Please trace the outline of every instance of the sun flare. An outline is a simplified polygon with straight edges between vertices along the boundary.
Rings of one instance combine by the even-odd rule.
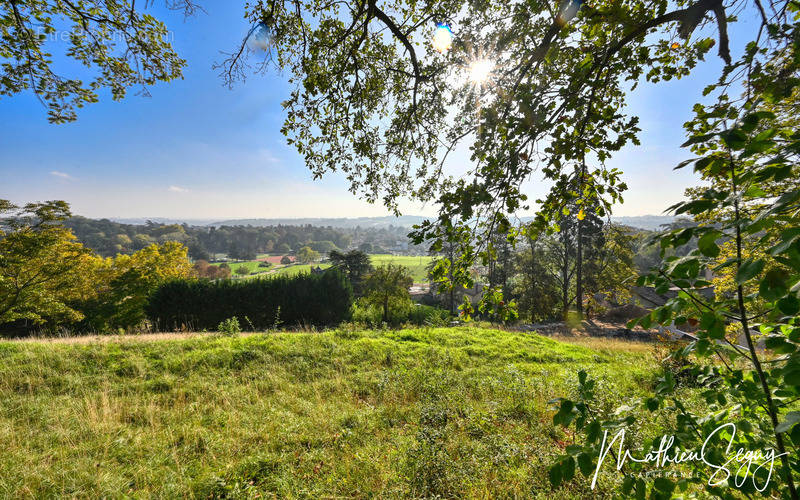
[[[488,80],[494,67],[494,62],[487,59],[479,59],[472,62],[469,67],[469,78],[473,83],[482,84]]]

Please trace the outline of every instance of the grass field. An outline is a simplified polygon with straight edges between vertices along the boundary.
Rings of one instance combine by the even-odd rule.
[[[426,267],[433,258],[429,256],[397,256],[389,254],[374,254],[369,256],[373,265],[378,266],[383,264],[390,263],[407,267],[413,278],[415,283],[422,283],[427,282],[427,272]],[[311,265],[293,265],[285,267],[279,266],[274,266],[271,269],[259,268],[259,261],[246,261],[242,262],[227,262],[233,272],[241,265],[245,265],[250,271],[250,275],[295,275],[302,272],[310,272]],[[328,264],[319,264],[324,269],[331,266]]]
[[[227,263],[231,270],[232,276],[236,276],[236,270],[241,266],[245,266],[248,270],[250,274],[255,274],[267,272],[271,269],[258,266],[262,263],[258,261],[243,261],[235,262],[231,261]]]
[[[397,256],[389,254],[375,254],[370,255],[371,263],[375,266],[390,263],[397,265],[402,265],[408,268],[413,278],[415,283],[423,283],[427,282],[427,272],[426,267],[431,261],[433,257],[427,256]]]
[[[531,334],[466,328],[259,334],[229,338],[212,336],[79,342],[0,342],[0,498],[122,498],[309,498],[426,497],[583,498],[609,495],[609,488],[622,479],[610,468],[594,492],[580,475],[554,493],[548,485],[547,467],[571,438],[552,426],[547,400],[572,393],[580,367],[597,377],[601,411],[652,388],[656,360],[650,346],[620,342],[585,342],[576,346]]]
[[[304,264],[296,264],[283,267],[276,268],[274,272],[269,275],[284,275],[293,276],[302,273],[310,273],[312,265]],[[330,264],[314,264],[313,267],[317,267],[318,266],[324,269],[330,268]]]

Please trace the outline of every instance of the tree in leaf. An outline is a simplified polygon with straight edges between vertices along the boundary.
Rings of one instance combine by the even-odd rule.
[[[312,249],[308,246],[303,246],[297,253],[297,258],[301,263],[306,264],[319,260],[320,256],[319,252]]]
[[[92,252],[76,241],[72,233],[60,224],[70,216],[69,206],[63,201],[32,203],[19,207],[6,200],[0,200],[0,257],[0,324],[23,320],[36,324],[82,320],[83,314],[73,306],[74,302],[92,297],[97,293],[93,283],[98,268],[102,266],[102,260],[94,256]]]
[[[363,288],[364,282],[368,274],[372,271],[373,267],[367,254],[358,250],[352,250],[346,253],[336,250],[332,250],[328,255],[332,266],[341,270],[351,283],[355,296],[360,297],[363,293]]]
[[[165,24],[143,10],[135,1],[110,2],[55,0],[10,0],[0,5],[0,23],[3,35],[0,39],[0,52],[3,62],[0,72],[0,95],[10,96],[27,91],[33,92],[46,109],[50,122],[61,123],[76,120],[78,108],[97,101],[99,89],[107,89],[114,100],[121,100],[132,87],[147,95],[149,85],[181,78],[186,62],[177,55],[170,42],[170,32]],[[53,47],[65,47],[58,57],[69,57],[89,70],[90,78],[86,83],[76,75],[68,76],[54,62]],[[166,0],[168,8],[182,10],[189,16],[198,8],[189,0]]]
[[[725,67],[719,81],[704,90],[709,102],[695,105],[694,117],[685,123],[688,139],[684,145],[694,154],[675,168],[692,167],[705,181],[703,186],[689,191],[687,199],[669,208],[674,214],[693,217],[695,223],[666,231],[657,237],[664,261],[660,267],[639,278],[639,286],[649,286],[662,293],[671,289],[680,291],[660,307],[631,324],[649,325],[690,322],[698,325],[696,337],[671,355],[687,365],[689,376],[701,383],[706,404],[698,408],[687,402],[671,372],[662,374],[651,397],[619,409],[610,421],[591,413],[594,396],[585,372],[579,378],[579,400],[560,400],[557,422],[573,426],[584,436],[569,457],[552,466],[551,477],[556,485],[575,464],[574,456],[594,456],[600,445],[600,429],[610,425],[637,426],[631,406],[662,413],[672,425],[662,433],[676,437],[674,445],[682,450],[705,446],[725,450],[732,441],[718,438],[704,445],[704,441],[722,422],[736,423],[735,447],[742,450],[774,449],[776,458],[770,481],[759,471],[745,481],[729,482],[725,491],[710,482],[705,464],[687,463],[694,483],[705,489],[704,494],[723,497],[756,496],[798,499],[796,471],[800,470],[800,459],[793,451],[800,443],[800,413],[792,406],[800,397],[800,209],[800,187],[793,176],[800,161],[800,141],[796,113],[781,112],[794,108],[800,87],[800,7],[794,2],[761,4],[756,23],[761,30],[752,43],[747,44],[741,58]],[[629,475],[621,490],[626,497],[668,497],[680,484],[666,477],[650,485]],[[709,285],[706,272],[710,271],[726,289],[712,298],[702,293]],[[677,252],[694,238],[698,246],[682,255]],[[765,352],[757,347],[758,336],[764,339]],[[629,464],[632,474],[642,469],[639,465]],[[736,333],[736,340],[725,334]]]
[[[353,193],[398,212],[398,200],[404,197],[439,203],[439,217],[413,228],[414,244],[458,241],[459,258],[451,264],[467,271],[479,261],[492,259],[489,235],[512,228],[508,217],[531,206],[521,184],[536,174],[552,184],[552,191],[540,202],[543,224],[558,225],[557,207],[569,196],[585,201],[600,216],[605,216],[626,188],[619,171],[606,165],[615,152],[627,144],[638,142],[638,118],[625,113],[627,87],[645,79],[654,82],[685,76],[716,46],[721,60],[730,63],[728,12],[746,2],[728,6],[717,0],[693,0],[676,3],[636,0],[632,2],[545,2],[539,1],[423,3],[407,0],[389,3],[372,0],[326,4],[311,0],[296,2],[275,0],[248,5],[246,16],[253,24],[271,31],[271,60],[285,72],[295,87],[285,105],[287,115],[282,130],[317,178],[345,167]],[[247,51],[237,49],[221,65],[225,80],[232,83],[247,73]],[[464,144],[471,146],[471,165],[456,177],[445,174],[449,153]],[[450,43],[431,43],[438,22],[453,28]],[[489,60],[491,69],[476,75],[474,67]],[[573,192],[569,178],[579,178],[579,190]],[[747,12],[757,12],[758,1]],[[779,11],[784,2],[771,4]]]
[[[365,286],[365,296],[368,302],[382,308],[382,322],[389,322],[390,306],[401,307],[410,303],[409,287],[413,284],[413,279],[406,267],[389,263],[377,267],[368,275]]]
[[[153,244],[131,255],[120,255],[113,259],[110,270],[111,276],[106,289],[99,296],[99,301],[97,322],[104,327],[129,329],[140,326],[145,319],[145,307],[150,294],[161,284],[172,280],[189,278],[192,272],[192,266],[188,258],[188,250],[183,244],[176,242],[168,242],[161,244]]]

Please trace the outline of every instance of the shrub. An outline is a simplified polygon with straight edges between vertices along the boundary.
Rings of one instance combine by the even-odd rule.
[[[217,330],[219,333],[228,336],[233,336],[238,335],[241,331],[240,325],[237,317],[234,316],[223,321],[218,324]]]
[[[419,304],[412,304],[404,302],[391,306],[387,323],[391,326],[399,326],[405,324],[412,324],[418,326],[446,326],[450,318],[449,312],[443,309]],[[359,299],[354,306],[352,320],[357,323],[362,323],[370,327],[380,327],[383,322],[383,312],[381,306],[372,304],[364,299]]]
[[[274,327],[277,322],[289,326],[311,326],[320,327],[337,324],[349,318],[353,301],[352,289],[346,278],[337,270],[330,270],[322,274],[314,275],[305,273],[297,275],[237,281],[179,280],[164,284],[151,295],[147,308],[147,314],[156,329],[169,332],[185,324],[196,330],[214,329],[224,320],[234,317],[247,317],[251,328],[264,330]]]

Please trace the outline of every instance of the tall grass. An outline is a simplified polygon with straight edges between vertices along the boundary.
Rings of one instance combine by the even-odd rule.
[[[531,334],[476,328],[440,329],[425,328],[390,331],[337,330],[318,333],[286,333],[228,337],[195,337],[183,340],[116,341],[88,344],[0,342],[0,498],[110,497],[163,498],[282,498],[451,497],[584,498],[597,493],[578,479],[554,495],[547,482],[547,464],[572,439],[551,426],[547,400],[570,392],[579,367],[586,368],[615,400],[605,402],[609,409],[621,398],[640,394],[649,387],[657,364],[647,350],[595,349],[563,343]],[[620,478],[612,474],[600,483],[607,488]]]

